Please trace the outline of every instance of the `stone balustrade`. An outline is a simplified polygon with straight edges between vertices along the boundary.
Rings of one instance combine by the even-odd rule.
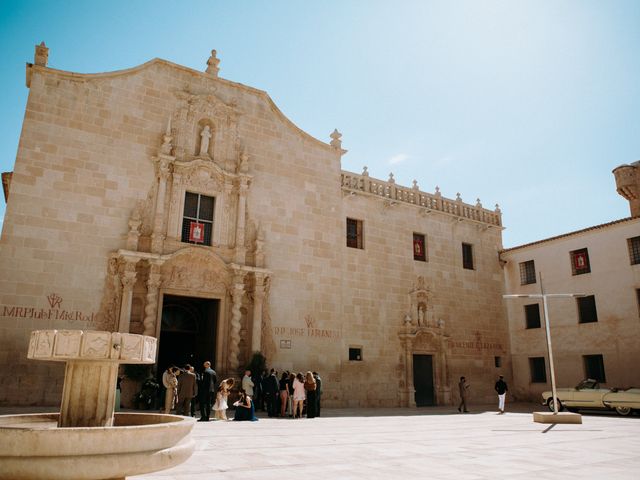
[[[474,206],[463,202],[459,197],[455,200],[444,198],[436,186],[436,194],[421,192],[414,181],[414,187],[405,187],[397,185],[391,175],[389,181],[384,181],[369,177],[366,168],[364,174],[357,174],[345,171],[341,172],[341,183],[343,191],[354,193],[362,193],[381,197],[390,202],[398,202],[415,205],[423,208],[427,211],[438,211],[461,218],[500,227],[502,226],[501,211],[497,205],[494,211],[483,208],[479,202]]]

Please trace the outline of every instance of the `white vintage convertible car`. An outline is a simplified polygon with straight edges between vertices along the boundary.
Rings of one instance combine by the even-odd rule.
[[[581,382],[574,388],[557,388],[558,408],[559,412],[565,408],[570,411],[584,409],[603,409],[614,410],[619,414],[624,416],[629,415],[634,411],[640,410],[640,388],[630,388],[626,389],[610,388],[600,388],[599,384],[596,380],[590,379],[586,379]],[[546,391],[542,393],[543,400],[543,404],[548,406],[551,411],[554,411],[552,391]]]

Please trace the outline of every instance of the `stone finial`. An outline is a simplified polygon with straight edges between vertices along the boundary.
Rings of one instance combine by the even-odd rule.
[[[394,184],[395,182],[395,181],[393,173],[389,173],[388,183]]]
[[[342,135],[337,129],[333,129],[335,130],[330,134],[331,141],[330,144],[333,148],[337,149],[341,149],[342,142],[341,139]]]
[[[462,202],[461,194],[459,193],[460,192],[456,193],[456,201],[458,202]]]
[[[441,195],[440,189],[439,186],[436,185],[435,188],[435,196],[436,196],[440,197]]]
[[[49,50],[46,46],[43,40],[40,45],[36,45],[35,47],[34,64],[40,66],[46,67],[48,62],[48,58]]]
[[[367,177],[369,176],[368,167],[366,166],[363,167],[362,176],[366,176]]]
[[[170,155],[171,153],[173,136],[171,134],[171,117],[170,115],[167,124],[166,130],[163,136],[163,142],[161,148],[161,153],[166,155]]]
[[[413,190],[419,190],[419,188],[417,180],[414,179],[412,185]]]
[[[495,208],[495,213],[500,214],[501,214],[501,210],[498,203],[497,205],[496,203]]]
[[[217,52],[214,48],[211,52],[211,55],[207,61],[207,65],[206,72],[207,73],[217,78],[220,70],[219,65],[220,61],[217,57]]]
[[[477,197],[476,203],[476,207],[478,208],[482,208],[482,204],[480,199],[478,198]]]

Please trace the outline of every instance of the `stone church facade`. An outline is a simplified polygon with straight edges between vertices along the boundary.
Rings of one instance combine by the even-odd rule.
[[[0,246],[0,358],[6,367],[0,374],[0,404],[54,404],[59,401],[63,373],[58,365],[25,360],[29,334],[36,329],[100,329],[150,335],[159,338],[158,368],[175,363],[212,361],[220,376],[239,375],[257,350],[264,354],[270,367],[297,371],[318,370],[324,379],[324,403],[328,406],[405,406],[456,403],[458,376],[470,379],[473,402],[493,401],[493,383],[498,373],[510,378],[508,334],[502,299],[504,281],[499,259],[502,229],[500,212],[440,195],[397,184],[392,175],[385,180],[341,170],[341,135],[335,130],[328,144],[309,136],[284,116],[265,92],[221,78],[215,51],[203,73],[158,58],[128,70],[99,74],[81,74],[48,68],[48,48],[38,45],[34,64],[27,64],[28,101],[13,175],[2,177],[8,201]]]

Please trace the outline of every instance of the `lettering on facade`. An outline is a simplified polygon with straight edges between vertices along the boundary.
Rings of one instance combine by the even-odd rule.
[[[280,349],[291,349],[292,341],[289,339],[285,339],[287,340],[280,340]]]
[[[338,330],[315,328],[287,327],[277,326],[273,328],[273,334],[278,336],[301,337],[305,337],[323,339],[338,339],[342,338],[342,332]]]
[[[450,340],[448,343],[450,348],[466,349],[483,350],[498,350],[502,351],[503,347],[501,343],[492,342],[474,341],[454,341]]]
[[[67,310],[62,307],[63,298],[54,292],[46,296],[49,308],[33,307],[2,305],[1,316],[12,318],[55,320],[93,324],[95,320],[95,313],[88,313],[76,310]]]

